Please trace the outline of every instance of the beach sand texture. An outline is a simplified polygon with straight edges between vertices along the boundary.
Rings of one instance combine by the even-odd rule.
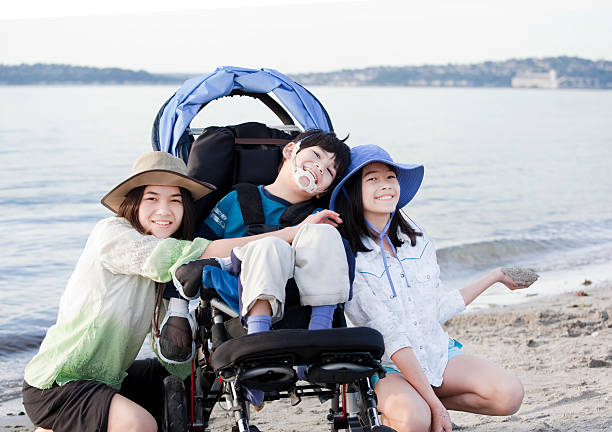
[[[482,432],[527,431],[531,432],[566,431],[612,431],[612,305],[612,281],[583,287],[587,295],[577,295],[578,290],[555,297],[533,299],[530,303],[461,314],[447,323],[447,332],[464,344],[464,352],[487,358],[518,374],[525,388],[526,394],[523,404],[517,414],[506,417],[491,417],[459,412],[450,412],[455,430]],[[328,430],[326,419],[328,404],[320,404],[317,398],[306,398],[298,405],[292,408],[287,400],[267,403],[262,412],[252,413],[252,422],[263,431],[304,432]],[[8,404],[4,403],[0,418],[0,429],[8,431],[33,431],[27,417],[17,415],[21,409],[19,400]],[[213,414],[211,432],[229,431],[232,427],[229,414],[217,408]]]

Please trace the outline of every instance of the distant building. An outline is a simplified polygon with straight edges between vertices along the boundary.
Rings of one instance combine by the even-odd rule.
[[[511,86],[514,88],[558,88],[559,86],[555,70],[549,70],[549,72],[537,73],[539,72],[521,72],[514,76],[511,81]]]

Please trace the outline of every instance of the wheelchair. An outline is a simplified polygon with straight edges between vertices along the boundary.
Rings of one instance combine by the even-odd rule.
[[[166,432],[204,431],[208,429],[213,407],[219,406],[233,414],[235,432],[258,431],[257,426],[249,424],[249,409],[245,389],[257,389],[265,392],[266,409],[275,409],[272,401],[287,399],[295,406],[305,397],[315,397],[330,404],[327,420],[331,431],[344,429],[354,432],[388,432],[394,430],[381,425],[374,392],[370,379],[374,374],[385,375],[380,360],[384,352],[383,336],[375,330],[363,327],[346,327],[342,305],[337,306],[332,329],[307,331],[310,307],[300,305],[297,288],[288,284],[284,318],[267,332],[247,335],[236,312],[224,302],[213,288],[202,287],[198,306],[195,311],[197,352],[192,364],[192,375],[185,381],[171,375],[164,380],[164,415],[162,429]],[[152,140],[154,150],[167,151],[186,160],[190,175],[217,186],[217,190],[196,203],[200,223],[216,203],[237,183],[268,184],[274,179],[281,156],[280,149],[302,130],[316,128],[326,131],[333,131],[328,114],[318,100],[307,90],[284,75],[274,70],[221,67],[211,74],[190,79],[161,107],[153,126]],[[274,112],[284,125],[272,128],[257,122],[195,130],[189,127],[195,115],[211,101],[225,97],[245,96],[257,99]],[[307,381],[298,381],[296,368],[301,365],[308,366]]]

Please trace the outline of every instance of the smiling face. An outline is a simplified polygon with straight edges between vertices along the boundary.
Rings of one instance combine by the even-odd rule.
[[[145,232],[159,238],[168,238],[174,234],[180,227],[183,217],[184,210],[180,188],[173,186],[147,186],[144,190],[142,198],[138,210],[138,220],[144,229]]]
[[[382,218],[388,218],[391,213],[395,210],[399,200],[400,188],[394,169],[388,165],[380,162],[375,162],[365,166],[362,170],[362,195],[364,214],[365,219],[373,223]]]
[[[308,172],[314,177],[316,186],[316,193],[320,193],[326,191],[331,185],[335,177],[337,172],[335,164],[334,154],[326,151],[318,146],[311,146],[298,151],[295,157],[295,161],[296,167]],[[290,159],[294,147],[294,143],[289,143],[283,150],[286,159]],[[305,184],[301,186],[307,186]]]

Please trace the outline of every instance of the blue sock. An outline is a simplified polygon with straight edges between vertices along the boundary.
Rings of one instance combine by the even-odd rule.
[[[304,365],[300,365],[297,369],[297,375],[299,380],[306,380],[306,375],[308,371],[309,367]]]
[[[246,398],[250,404],[256,407],[260,406],[263,403],[264,399],[264,392],[261,390],[245,388]]]
[[[248,334],[253,334],[270,330],[272,317],[267,315],[249,315],[246,321]],[[245,388],[246,398],[255,407],[260,406],[264,399],[264,392],[260,390]]]
[[[329,329],[332,325],[334,311],[337,305],[324,305],[322,306],[312,306],[312,310],[311,315],[309,326],[309,330]]]
[[[247,330],[248,334],[258,333],[270,330],[271,324],[271,320],[272,320],[271,316],[265,315],[249,315],[246,320],[247,326]]]
[[[332,325],[334,310],[335,312],[336,305],[326,305],[322,306],[312,306],[311,316],[309,326],[309,330],[329,329]],[[297,367],[297,375],[300,380],[305,380],[308,369],[308,366],[302,365]]]

